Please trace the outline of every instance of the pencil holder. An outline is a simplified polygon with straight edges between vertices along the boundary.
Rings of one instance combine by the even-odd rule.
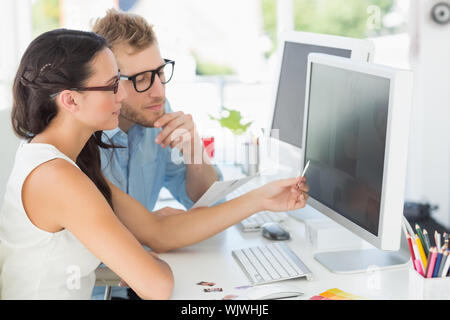
[[[422,300],[450,300],[450,277],[438,278],[425,278],[422,276],[415,270],[411,266],[409,269],[409,295],[411,299]]]

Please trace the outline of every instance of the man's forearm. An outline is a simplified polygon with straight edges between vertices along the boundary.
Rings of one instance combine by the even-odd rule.
[[[213,183],[219,179],[218,173],[215,168],[212,164],[203,163],[201,164],[190,164],[186,165],[186,192],[190,199],[195,202],[200,198]]]
[[[213,183],[219,179],[218,173],[213,165],[211,160],[208,155],[199,136],[195,135],[193,140],[190,141],[190,146],[184,149],[190,151],[190,154],[183,153],[187,170],[186,171],[186,192],[190,199],[195,202],[200,198]]]
[[[264,204],[258,190],[253,190],[248,193],[221,204],[211,207],[205,207],[193,209],[188,213],[184,214],[163,216],[159,217],[160,225],[156,228],[161,235],[156,235],[158,239],[164,239],[164,241],[160,241],[157,246],[149,243],[156,252],[164,252],[183,247],[202,241],[222,231],[254,213],[265,209]]]

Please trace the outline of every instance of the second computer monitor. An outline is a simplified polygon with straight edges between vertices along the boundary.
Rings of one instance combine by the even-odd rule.
[[[310,54],[309,62],[304,128],[304,163],[310,162],[306,177],[310,188],[308,205],[329,217],[381,250],[399,250],[403,208],[412,89],[412,75],[410,71],[395,69],[328,55]]]
[[[277,161],[283,166],[288,166],[294,171],[298,171],[300,162],[302,143],[303,121],[308,55],[313,52],[329,54],[369,62],[372,58],[374,49],[373,45],[369,40],[357,39],[321,34],[293,31],[285,34],[283,38],[280,55],[279,72],[276,82],[272,113],[269,121],[270,137],[278,147]]]

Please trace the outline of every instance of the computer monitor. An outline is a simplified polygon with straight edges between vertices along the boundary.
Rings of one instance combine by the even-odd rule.
[[[279,56],[280,58],[278,72],[275,83],[271,113],[269,119],[268,130],[272,161],[282,169],[293,172],[299,171],[302,144],[303,122],[298,119],[303,119],[308,55],[313,52],[335,55],[363,61],[372,61],[374,47],[371,41],[363,39],[356,39],[338,36],[292,31],[284,34],[281,41]]]
[[[411,103],[412,99],[412,75],[410,71],[396,69],[324,54],[310,54],[308,60],[305,108],[305,115],[303,125],[303,155],[302,168],[309,160],[309,168],[305,175],[310,189],[306,209],[319,211],[374,246],[374,250],[352,252],[346,255],[342,252],[316,254],[316,259],[331,268],[337,264],[336,269],[364,270],[370,265],[389,266],[407,263],[409,259],[407,250],[401,254],[390,254],[380,250],[396,251],[400,249],[403,215],[404,196]],[[352,259],[356,260],[356,265],[352,266]]]

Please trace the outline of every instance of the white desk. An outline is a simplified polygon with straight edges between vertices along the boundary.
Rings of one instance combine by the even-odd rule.
[[[259,232],[249,233],[242,232],[238,226],[234,226],[213,237],[197,244],[160,255],[172,268],[175,279],[175,287],[171,299],[181,300],[186,299],[220,299],[229,294],[243,293],[243,290],[235,290],[234,287],[251,284],[231,254],[233,249],[257,245],[270,242],[270,240],[263,238]],[[305,237],[305,229],[303,224],[289,217],[284,224],[291,233],[292,240],[287,241],[289,246],[303,261],[313,273],[313,280],[304,279],[286,280],[286,283],[298,286],[304,294],[300,299],[306,299],[332,288],[336,288],[370,299],[409,299],[408,267],[347,275],[342,275],[331,273],[314,259],[312,247],[306,244]],[[217,283],[214,287],[222,287],[224,292],[211,293],[203,292],[204,286],[195,285],[200,281],[208,281]]]
[[[259,245],[272,242],[262,236],[260,232],[243,232],[239,226],[235,225],[211,238],[194,245],[159,255],[172,267],[175,279],[175,287],[171,299],[181,300],[186,299],[220,299],[229,294],[243,294],[243,290],[233,289],[236,287],[250,284],[248,279],[231,254],[233,249]],[[347,275],[331,273],[312,257],[315,252],[305,239],[305,224],[289,216],[283,224],[291,233],[291,239],[285,243],[298,255],[313,273],[313,280],[302,279],[286,280],[287,284],[296,285],[305,294],[298,299],[306,299],[332,288],[338,288],[344,291],[370,299],[409,299],[409,283],[408,266],[387,270],[372,270],[366,273],[359,273]],[[216,282],[215,287],[223,288],[223,292],[202,292],[205,286],[195,285],[201,281]]]

